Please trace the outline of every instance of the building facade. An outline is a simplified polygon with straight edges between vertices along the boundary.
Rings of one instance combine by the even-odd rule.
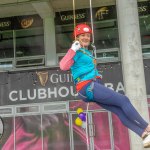
[[[73,150],[78,150],[82,149],[87,150],[142,150],[143,148],[141,139],[134,133],[126,129],[115,115],[92,103],[91,103],[87,111],[87,103],[79,100],[75,89],[70,71],[61,71],[59,68],[59,61],[65,54],[72,44],[73,39],[72,32],[75,25],[84,22],[92,26],[93,24],[93,43],[96,47],[97,61],[97,67],[99,71],[103,76],[104,85],[117,92],[127,95],[140,114],[147,120],[149,119],[150,85],[150,81],[149,77],[150,71],[150,0],[128,0],[124,1],[114,0],[99,1],[95,0],[85,0],[81,1],[55,0],[12,0],[10,1],[1,1],[0,4],[0,90],[0,112],[4,125],[4,132],[3,136],[0,140],[0,149],[5,150]],[[80,127],[76,126],[75,120],[78,116],[77,111],[78,108],[82,108],[86,114],[88,125],[88,131]],[[90,49],[93,50],[91,45]]]

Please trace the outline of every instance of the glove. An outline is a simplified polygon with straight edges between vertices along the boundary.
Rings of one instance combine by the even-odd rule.
[[[81,46],[79,42],[80,41],[76,41],[72,44],[71,49],[76,52],[78,50],[82,47]]]

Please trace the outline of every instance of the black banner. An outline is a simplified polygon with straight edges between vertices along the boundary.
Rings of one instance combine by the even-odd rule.
[[[93,15],[94,21],[100,21],[104,20],[117,19],[116,7],[114,5],[112,6],[107,6],[94,8],[93,11],[94,17]]]
[[[138,8],[139,16],[141,16],[150,15],[150,1],[146,1],[142,2],[139,2],[138,4]]]
[[[35,103],[39,103],[55,101],[61,101],[72,100],[77,99],[77,96],[74,84],[70,72],[66,72],[62,71],[57,68],[57,70],[40,70],[24,72],[17,72],[1,73],[0,76],[0,105],[11,105],[18,104]],[[122,80],[122,76],[120,72],[118,75],[113,75],[113,74],[120,71],[120,65],[116,64],[111,67],[111,70],[108,65],[107,68],[100,68],[102,72],[102,70],[103,70],[102,74],[106,74],[109,76],[104,76],[104,82],[110,82],[105,85],[119,92],[123,92]],[[109,78],[110,75],[111,78]]]
[[[1,18],[0,21],[0,31],[8,30],[12,30],[13,28],[13,18]]]
[[[28,28],[39,27],[43,26],[43,21],[41,17],[37,15],[30,15],[28,16],[20,16],[14,17],[14,29],[24,29]]]
[[[55,20],[56,25],[71,24],[73,24],[74,20],[74,18],[73,11],[65,11],[61,12],[56,12],[55,17],[56,15]],[[82,22],[86,22],[90,21],[88,19],[89,14],[89,10],[87,9],[78,9],[77,11],[76,9],[75,18],[77,23]]]
[[[99,7],[92,8],[93,16],[93,21],[101,21],[106,20],[117,19],[116,5],[112,5],[111,6],[107,6]],[[74,19],[73,10],[72,11],[68,11],[56,12],[56,14],[55,21],[56,25],[73,24],[74,23]],[[79,9],[75,10],[75,15],[76,23],[87,22],[91,22],[90,19],[90,8],[86,9]],[[145,1],[143,2],[139,2],[138,5],[139,16],[147,15],[150,14],[150,3],[149,1]]]
[[[73,100],[77,99],[77,96],[74,84],[72,78],[72,77],[69,71],[62,71],[58,69],[60,68],[56,68],[51,70],[50,69],[25,71],[19,72],[11,72],[1,73],[0,76],[0,106],[7,105],[23,104],[32,103],[39,103],[56,101],[60,101]],[[121,65],[117,63],[117,64],[102,65],[98,66],[98,69],[103,76],[103,81],[105,86],[114,90],[115,91],[120,93],[124,93],[124,89],[122,76]],[[145,69],[145,73],[147,89],[147,94],[150,95],[150,81],[149,77],[150,73],[150,63],[149,59],[144,61]]]
[[[8,30],[21,29],[31,28],[35,27],[39,27],[43,26],[43,22],[42,18],[38,15],[29,15],[25,16],[18,16],[6,18],[0,18],[0,31]]]
[[[114,5],[113,6],[109,6],[99,7],[93,8],[93,21],[99,21],[111,19],[115,19],[117,18],[116,13],[116,9]],[[64,11],[62,12],[56,12],[56,14],[55,21],[56,25],[73,24],[74,20],[74,18],[73,11]],[[90,22],[90,10],[89,8],[87,9],[79,9],[75,10],[75,15],[76,23],[85,22]]]

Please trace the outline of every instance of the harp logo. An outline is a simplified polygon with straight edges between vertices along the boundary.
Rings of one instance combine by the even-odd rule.
[[[33,18],[25,18],[27,19],[22,19],[21,22],[21,27],[25,29],[26,28],[30,27],[33,23],[34,19],[33,21]]]
[[[48,72],[36,72],[37,75],[40,83],[42,86],[45,86],[48,80]]]
[[[101,7],[103,8],[98,9],[95,15],[95,17],[99,20],[105,19],[103,18],[105,17],[103,16],[108,15],[109,11],[110,10],[106,7]]]

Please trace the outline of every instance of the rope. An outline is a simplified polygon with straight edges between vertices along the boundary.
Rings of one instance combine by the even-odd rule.
[[[91,22],[92,36],[92,44],[91,45],[93,49],[94,54],[94,58],[95,62],[94,61],[95,67],[95,72],[96,70],[96,64],[97,66],[96,61],[97,57],[96,52],[96,47],[94,43],[95,42],[94,39],[95,39],[94,35],[93,20],[92,4],[91,0],[89,0],[90,2],[90,12]],[[89,102],[87,103],[86,116],[86,132],[87,146],[87,150],[90,150],[89,144],[88,129],[88,117],[87,117],[89,109]],[[76,22],[75,7],[75,0],[73,0],[73,11],[74,25],[74,30],[76,26]],[[75,35],[75,42],[76,40],[76,31],[74,37]],[[96,80],[96,79],[97,78],[93,79]]]
[[[93,15],[92,8],[92,4],[91,0],[89,0],[90,2],[90,13],[91,23],[92,35],[92,43],[94,43],[94,35],[93,22]]]
[[[94,53],[95,60],[96,58],[97,60],[96,47],[94,43],[95,41],[94,38],[95,40],[94,34],[93,21],[93,17],[92,6],[92,2],[93,1],[89,0],[90,4],[90,16],[91,22],[92,36],[92,44],[91,45],[93,49]],[[96,65],[96,64],[95,63],[95,65]]]
[[[88,116],[87,118],[88,114],[89,106],[89,101],[87,104],[86,117],[86,134],[87,146],[87,150],[91,150],[89,148],[89,144],[88,131]]]
[[[76,26],[76,22],[75,9],[75,0],[73,0],[73,12],[74,24],[74,30]],[[76,31],[74,37],[75,35],[75,42],[76,40]]]
[[[89,148],[89,144],[88,131],[88,118],[87,118],[89,106],[89,102],[87,103],[86,116],[86,133],[87,147],[88,149],[86,150],[91,150]],[[73,11],[74,25],[74,30],[76,26],[76,21],[75,8],[75,0],[73,0]],[[75,42],[76,40],[76,31],[74,37],[75,35]],[[92,34],[93,32],[93,26],[92,28]],[[94,37],[93,36],[93,38],[94,38]]]
[[[96,47],[94,43],[95,42],[94,39],[95,39],[94,34],[93,21],[93,15],[92,8],[92,4],[91,0],[89,0],[90,4],[90,14],[91,22],[92,36],[92,44],[91,45],[93,49],[94,57],[94,63],[95,73],[96,75],[97,65],[97,60],[96,62],[97,58]],[[96,80],[96,76],[95,75],[94,80]]]

